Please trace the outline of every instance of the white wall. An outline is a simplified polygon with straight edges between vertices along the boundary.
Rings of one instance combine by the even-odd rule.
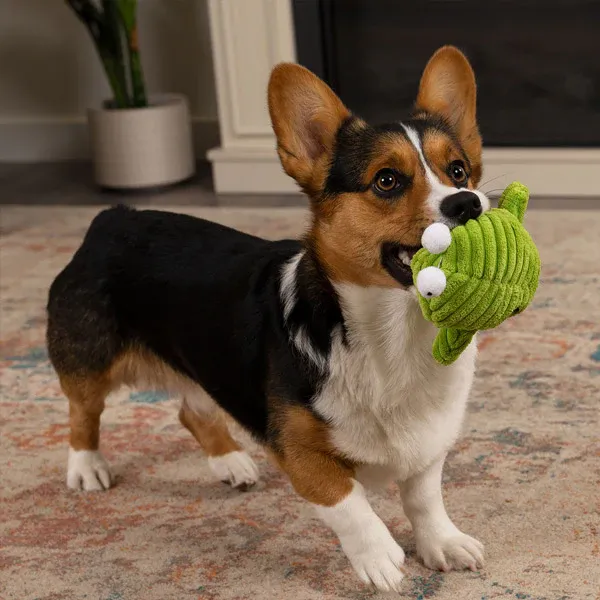
[[[97,105],[111,94],[91,39],[86,29],[63,0],[0,0],[0,160],[55,160],[87,157],[85,114],[87,106]],[[217,117],[211,49],[206,0],[139,0],[139,32],[142,60],[149,92],[176,92],[185,94],[190,99],[198,155],[203,156],[207,148],[217,143]]]

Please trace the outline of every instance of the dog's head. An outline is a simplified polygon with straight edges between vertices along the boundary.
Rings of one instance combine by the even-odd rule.
[[[489,201],[477,188],[482,173],[481,158],[482,145],[476,119],[476,86],[473,71],[466,57],[455,47],[440,48],[431,58],[422,75],[413,116],[407,121],[374,126],[351,114],[334,92],[319,78],[298,64],[279,64],[272,72],[268,89],[269,108],[283,168],[309,196],[314,217],[308,241],[333,281],[355,283],[362,286],[411,286],[412,280],[409,262],[420,243],[422,232],[433,221],[443,221],[451,227],[475,217],[489,208]]]

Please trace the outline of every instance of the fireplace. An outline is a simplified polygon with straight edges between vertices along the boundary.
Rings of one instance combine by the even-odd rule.
[[[404,0],[293,0],[298,61],[323,77],[352,110],[369,121],[379,122],[403,118],[401,111],[413,105],[423,66],[434,50],[445,44],[454,44],[466,53],[473,65],[478,83],[478,106],[480,125],[486,145],[496,147],[600,147],[600,62],[598,52],[598,29],[600,21],[600,2],[593,0]]]
[[[494,187],[500,189],[514,179],[526,183],[534,196],[600,196],[600,67],[596,37],[600,15],[600,2],[591,0],[208,0],[219,118],[220,146],[209,151],[216,193],[286,193],[299,191],[293,181],[282,172],[266,104],[266,88],[272,66],[281,61],[299,61],[327,81],[350,108],[370,121],[402,120],[415,97],[420,74],[431,53],[443,44],[455,44],[465,51],[475,68],[479,86],[479,115],[484,141],[485,180],[494,179]]]

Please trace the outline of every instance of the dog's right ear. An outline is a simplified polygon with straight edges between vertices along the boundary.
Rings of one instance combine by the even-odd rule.
[[[276,66],[271,73],[268,89],[268,105],[273,128],[277,139],[278,153],[284,169],[310,195],[315,195],[323,186],[334,145],[337,131],[350,113],[330,87],[310,71],[299,65],[291,63],[283,63]]]

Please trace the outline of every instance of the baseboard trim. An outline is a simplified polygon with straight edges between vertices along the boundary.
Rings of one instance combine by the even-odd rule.
[[[550,149],[546,148],[489,148],[484,151],[484,162],[485,168],[482,189],[495,197],[510,181],[519,180],[528,186],[533,196],[550,198],[557,197],[600,197],[600,148],[583,149],[575,148]],[[298,186],[283,172],[275,150],[268,148],[246,148],[234,149],[214,148],[206,154],[212,165],[215,190],[217,194],[285,194],[298,192]]]
[[[0,120],[0,162],[24,163],[33,162],[57,162],[75,160],[90,160],[88,131],[86,118],[45,119]],[[219,126],[216,120],[192,118],[192,132],[196,158],[204,160],[208,150],[219,143]]]
[[[488,148],[483,151],[484,174],[481,187],[483,191],[502,189],[512,181],[518,180],[528,186],[532,196],[551,198],[556,197],[600,197],[600,148]]]
[[[283,170],[276,151],[266,148],[232,149],[214,148],[207,153],[207,157],[212,164],[214,190],[218,194],[291,194],[300,192],[299,187]]]

